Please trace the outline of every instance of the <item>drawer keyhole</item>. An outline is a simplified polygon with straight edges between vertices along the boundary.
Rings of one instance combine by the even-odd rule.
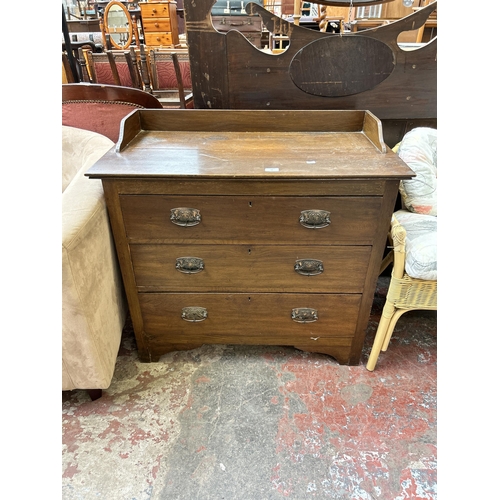
[[[248,201],[250,202],[248,204],[251,209],[252,206],[252,201]]]

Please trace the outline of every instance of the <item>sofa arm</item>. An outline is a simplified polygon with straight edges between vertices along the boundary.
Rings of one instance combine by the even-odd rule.
[[[75,176],[83,167],[89,168],[112,147],[114,143],[108,138],[95,132],[90,131],[67,126],[62,126],[62,191],[63,193]]]
[[[63,390],[82,389],[103,389],[108,388],[112,378],[126,316],[127,306],[102,189],[100,181],[87,179],[84,175],[87,167],[81,169],[64,192],[62,198],[62,276],[63,280],[62,301],[62,314],[63,326],[62,339],[63,371]]]

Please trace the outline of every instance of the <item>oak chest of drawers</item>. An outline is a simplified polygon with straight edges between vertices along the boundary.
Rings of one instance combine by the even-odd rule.
[[[144,42],[147,47],[171,47],[179,44],[179,37],[177,15],[177,3],[174,1],[160,1],[156,2],[140,2],[142,26],[144,37]]]
[[[329,354],[343,364],[359,364],[376,282],[400,180],[414,174],[383,142],[381,122],[367,111],[137,110],[123,120],[119,142],[87,172],[88,176],[102,181],[141,360],[156,361],[168,351],[194,348],[206,343],[286,345],[309,351]]]

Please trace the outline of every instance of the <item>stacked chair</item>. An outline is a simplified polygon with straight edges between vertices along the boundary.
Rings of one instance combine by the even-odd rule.
[[[131,87],[143,90],[143,80],[141,74],[140,62],[133,47],[128,50],[121,51],[119,50],[108,50],[103,53],[95,53],[91,51],[86,51],[86,57],[88,70],[91,82],[121,86]]]
[[[140,45],[139,50],[132,46],[126,50],[108,50],[98,53],[90,49],[80,48],[77,59],[82,82],[129,87],[145,91],[158,98],[164,108],[193,108],[192,84],[188,48],[161,48],[153,49],[147,52],[144,46]],[[68,83],[76,83],[73,79]]]

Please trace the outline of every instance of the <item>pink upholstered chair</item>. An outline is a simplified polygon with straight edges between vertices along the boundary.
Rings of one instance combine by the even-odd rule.
[[[90,77],[92,83],[106,84],[131,87],[143,90],[141,74],[138,64],[137,56],[134,49],[132,48],[127,51],[110,50],[103,53],[94,53],[89,50],[85,51],[85,56],[88,62]]]
[[[192,83],[189,57],[187,49],[156,49],[149,52],[149,59],[151,71],[151,82],[154,95],[158,96],[164,107],[168,107],[193,108]]]
[[[178,59],[184,88],[188,90],[192,89],[192,84],[188,52],[181,49],[159,49],[150,51],[150,57],[153,80],[153,88],[157,90],[167,89],[176,90],[178,86],[174,65],[172,58],[172,53],[176,54]]]
[[[130,113],[136,109],[152,108],[161,109],[163,106],[157,98],[147,92],[137,89],[118,86],[82,83],[62,84],[62,125],[93,131],[103,135],[107,137],[116,143],[119,137],[121,120]]]

